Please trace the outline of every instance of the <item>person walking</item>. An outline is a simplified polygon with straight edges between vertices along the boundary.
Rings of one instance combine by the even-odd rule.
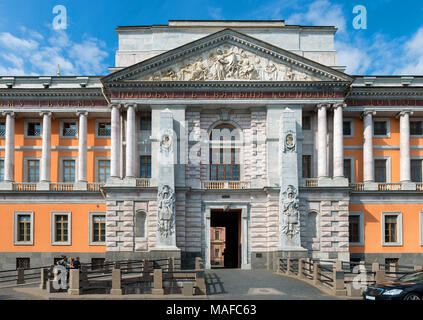
[[[73,268],[76,269],[80,269],[81,264],[80,262],[80,258],[78,257],[77,256],[73,262]]]

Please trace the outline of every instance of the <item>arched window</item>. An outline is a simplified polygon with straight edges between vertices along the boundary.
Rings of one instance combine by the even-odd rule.
[[[310,211],[307,218],[307,236],[310,241],[314,238],[318,237],[318,213],[315,211]]]
[[[240,181],[240,131],[232,125],[227,123],[223,124],[220,124],[213,128],[210,133],[210,180],[229,181]]]
[[[135,236],[138,237],[145,237],[146,231],[146,213],[143,211],[137,211],[135,215]]]

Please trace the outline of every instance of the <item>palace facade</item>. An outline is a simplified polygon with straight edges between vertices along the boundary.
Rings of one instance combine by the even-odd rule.
[[[116,64],[105,77],[81,76],[0,77],[0,269],[48,265],[62,255],[81,257],[82,262],[101,263],[105,260],[180,257],[184,267],[191,267],[195,257],[202,257],[206,268],[212,268],[214,262],[240,268],[272,268],[279,256],[296,256],[329,259],[377,261],[381,263],[423,264],[423,103],[423,76],[354,76],[346,74],[338,63],[334,43],[335,27],[288,26],[282,21],[169,21],[168,25],[118,27],[119,47],[116,53]],[[219,230],[226,233],[217,240],[210,230]],[[217,248],[215,242],[225,238],[224,246]]]

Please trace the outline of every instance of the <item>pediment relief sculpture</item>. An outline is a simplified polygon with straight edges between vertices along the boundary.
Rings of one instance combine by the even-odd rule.
[[[285,65],[257,55],[235,46],[226,44],[218,47],[211,51],[205,52],[200,55],[183,60],[176,64],[140,78],[139,80],[160,81],[232,81],[236,80],[267,81],[318,81],[322,79],[295,69],[290,66]]]

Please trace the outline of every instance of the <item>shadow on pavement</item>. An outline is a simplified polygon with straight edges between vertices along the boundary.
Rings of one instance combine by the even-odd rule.
[[[220,277],[215,273],[207,273],[205,277],[207,294],[210,295],[223,294],[227,293],[222,282]]]

